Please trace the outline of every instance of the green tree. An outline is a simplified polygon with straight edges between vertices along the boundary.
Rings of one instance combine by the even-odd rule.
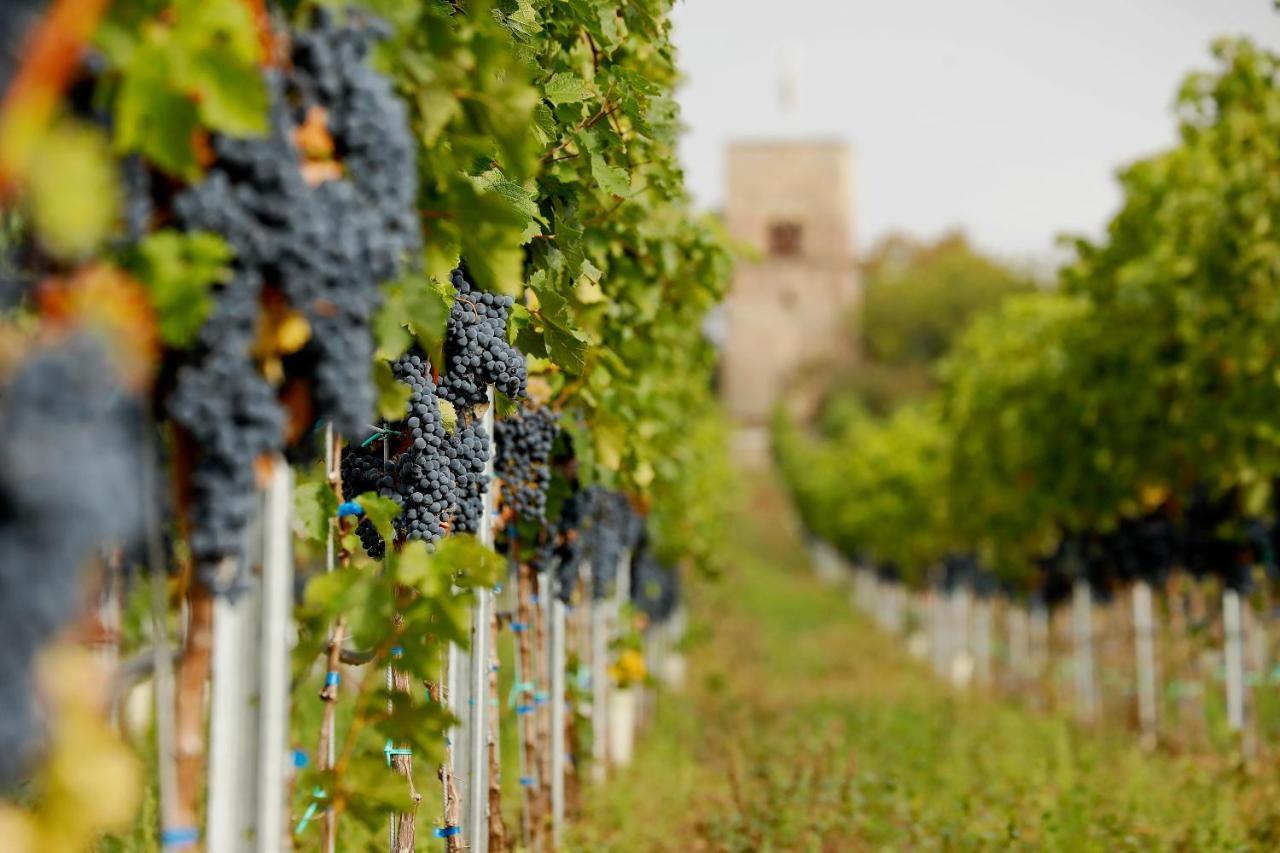
[[[1032,278],[976,251],[963,234],[955,231],[930,244],[897,234],[885,238],[873,251],[864,265],[866,287],[864,304],[859,323],[867,356],[877,362],[928,366],[947,353],[956,337],[974,315],[1000,303],[1008,295],[1034,290]]]
[[[854,333],[864,353],[864,359],[836,374],[828,399],[832,402],[842,397],[855,396],[873,412],[887,413],[909,400],[922,398],[937,388],[935,363],[947,354],[960,333],[974,316],[998,305],[1009,295],[1035,291],[1035,278],[976,251],[962,233],[954,232],[930,243],[902,234],[891,234],[878,243],[862,266],[866,286],[864,303],[852,319]]]

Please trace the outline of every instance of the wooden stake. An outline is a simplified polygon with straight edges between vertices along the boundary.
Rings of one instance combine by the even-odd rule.
[[[184,829],[198,827],[198,805],[202,788],[205,752],[205,698],[212,665],[213,595],[201,584],[193,583],[188,590],[188,622],[186,643],[179,669],[175,709],[177,784],[177,802],[174,810],[176,827]]]
[[[551,738],[550,742],[551,818],[552,850],[560,848],[565,817],[566,703],[565,652],[566,612],[564,603],[559,596],[552,596],[551,606],[550,711]]]

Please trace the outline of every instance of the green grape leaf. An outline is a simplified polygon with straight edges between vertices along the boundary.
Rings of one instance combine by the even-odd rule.
[[[397,380],[388,361],[378,359],[374,361],[372,373],[377,394],[377,408],[380,418],[385,421],[398,421],[404,418],[412,391],[408,385]]]
[[[590,91],[585,81],[577,75],[569,72],[560,72],[553,75],[543,87],[543,96],[554,105],[560,105],[579,102],[587,99],[590,95]]]
[[[331,520],[336,517],[339,501],[327,482],[306,482],[297,484],[295,489],[294,506],[295,517],[305,537],[312,542],[323,542],[328,537]]]
[[[401,508],[393,499],[380,497],[375,492],[364,492],[356,498],[363,511],[363,517],[369,520],[384,540],[389,543],[394,539],[394,532],[392,522],[401,512]]]
[[[44,134],[28,165],[27,179],[33,223],[42,244],[51,254],[64,259],[82,259],[102,245],[110,234],[118,218],[119,189],[116,171],[107,140],[98,128],[71,119],[58,122]]]
[[[148,234],[137,246],[137,275],[149,291],[157,316],[161,338],[169,346],[180,348],[192,345],[211,308],[210,287],[230,280],[232,251],[219,236],[205,232],[183,233],[167,229]]]
[[[591,158],[591,166],[592,174],[601,189],[612,196],[619,197],[626,196],[631,190],[631,182],[630,177],[626,170],[617,166],[609,165],[600,154],[594,154]]]

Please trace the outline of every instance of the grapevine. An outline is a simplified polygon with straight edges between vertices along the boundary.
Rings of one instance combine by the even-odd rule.
[[[695,501],[681,483],[716,472],[718,422],[708,380],[714,356],[699,328],[726,286],[728,255],[715,228],[690,214],[674,152],[677,118],[666,96],[675,74],[661,3],[641,14],[601,4],[584,18],[598,54],[592,81],[572,57],[582,34],[569,9],[417,3],[372,12],[232,0],[91,3],[23,5],[23,22],[47,24],[30,55],[15,25],[0,43],[0,87],[8,87],[0,121],[1,255],[0,434],[5,440],[5,600],[18,610],[0,667],[10,679],[0,785],[22,784],[51,757],[36,693],[37,654],[67,624],[92,625],[105,661],[131,655],[155,667],[156,747],[143,843],[174,847],[229,832],[227,768],[253,752],[262,769],[323,731],[324,757],[302,756],[279,791],[259,791],[273,833],[286,820],[301,847],[318,822],[336,849],[363,849],[394,812],[403,845],[434,828],[452,850],[470,846],[455,799],[447,816],[416,802],[427,772],[450,781],[457,749],[443,747],[458,709],[441,676],[443,650],[465,655],[472,609],[500,580],[487,514],[496,491],[528,571],[557,572],[567,602],[590,550],[591,500],[576,483],[608,481],[615,504],[662,507],[648,519],[628,509],[623,542],[649,523],[672,554],[713,554],[714,526],[673,524]],[[122,827],[124,807],[96,809],[49,785],[20,822],[41,849],[79,849]],[[88,578],[131,596],[143,505],[153,515],[146,563],[154,562],[151,632],[138,630],[132,611],[118,635],[109,594],[82,595]],[[248,676],[223,656],[239,642],[276,676],[251,710],[227,699]],[[594,156],[545,168],[581,131],[608,115],[628,116],[626,136],[593,142]],[[620,204],[588,170],[598,158],[619,191],[632,163],[652,189]],[[167,495],[139,495],[140,453],[156,447]],[[262,738],[232,747],[217,734],[254,715]],[[389,804],[383,782],[369,782],[389,762],[409,777]],[[585,454],[551,458],[568,422]],[[398,693],[389,704],[378,683],[390,666]],[[581,96],[557,104],[569,73]],[[160,640],[171,632],[180,647],[172,663]],[[688,282],[675,303],[661,298],[674,281]],[[101,785],[136,794],[122,775]],[[330,464],[316,472],[321,435]],[[75,827],[48,814],[85,815]],[[85,755],[86,772],[109,771]]]

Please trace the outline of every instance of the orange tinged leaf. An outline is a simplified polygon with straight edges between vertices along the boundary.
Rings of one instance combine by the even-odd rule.
[[[50,278],[41,283],[37,293],[39,309],[47,331],[62,333],[77,329],[88,329],[101,333],[110,345],[110,350],[125,384],[135,391],[142,391],[150,386],[161,351],[159,332],[154,312],[146,288],[122,270],[109,264],[96,263],[80,269],[68,278]]]
[[[328,127],[328,112],[323,106],[313,105],[308,110],[304,121],[294,131],[295,143],[304,157],[309,160],[325,160],[332,159],[334,152],[334,142]]]
[[[21,173],[55,112],[63,92],[77,73],[84,45],[92,35],[106,7],[107,0],[55,0],[52,7],[28,38],[22,61],[0,107],[0,189],[7,189],[15,176]]]

